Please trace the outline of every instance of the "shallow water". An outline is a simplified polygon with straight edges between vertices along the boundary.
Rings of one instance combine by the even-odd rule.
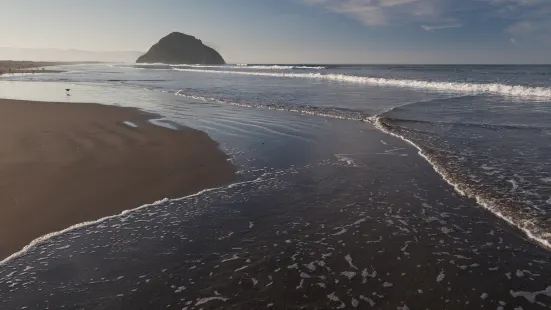
[[[235,130],[255,136],[254,127],[280,135],[308,138],[309,130],[305,130],[301,120],[269,113],[234,110],[227,106],[245,107],[372,122],[383,117],[386,129],[407,138],[431,155],[431,161],[455,184],[465,192],[486,202],[495,213],[499,213],[515,225],[525,229],[543,244],[549,245],[551,234],[549,219],[551,210],[551,148],[551,66],[412,66],[260,65],[192,66],[101,64],[82,66],[69,66],[70,71],[62,74],[27,75],[7,78],[16,81],[50,81],[55,83],[39,83],[30,94],[26,84],[0,82],[3,97],[22,97],[34,100],[91,101],[112,104],[137,106],[166,115],[171,121],[189,124],[213,133]],[[73,88],[69,97],[59,87]],[[197,120],[208,112],[210,121]],[[263,119],[272,117],[267,125]],[[200,104],[211,108],[196,108]],[[224,143],[225,139],[214,137]]]

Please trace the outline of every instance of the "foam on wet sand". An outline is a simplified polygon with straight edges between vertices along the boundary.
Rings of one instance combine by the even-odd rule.
[[[156,201],[164,197],[181,197],[201,190],[230,182],[234,176],[234,169],[227,157],[205,133],[187,128],[172,130],[150,124],[148,120],[155,117],[135,109],[90,104],[53,103],[20,101],[0,99],[0,236],[0,259],[12,254],[36,238],[81,222],[93,220]]]

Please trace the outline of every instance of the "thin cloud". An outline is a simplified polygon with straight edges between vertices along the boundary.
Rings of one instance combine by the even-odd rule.
[[[432,26],[426,25],[421,25],[421,28],[425,30],[426,31],[431,31],[447,29],[454,28],[458,28],[463,27],[463,25],[459,23],[453,23],[451,24],[433,25]]]
[[[510,22],[508,26],[503,31],[512,37],[514,41],[510,42],[516,45],[517,39],[521,38],[525,41],[537,42],[547,44],[551,44],[551,1],[547,0],[489,0],[492,5],[498,9],[498,12],[503,19]]]
[[[331,12],[345,15],[357,20],[367,26],[382,26],[399,23],[402,21],[412,20],[427,21],[437,21],[441,15],[440,5],[449,0],[303,0],[304,3],[314,6],[319,6]]]
[[[528,40],[547,44],[551,44],[551,20],[543,19],[537,19],[533,20],[523,20],[516,22],[510,26],[505,29],[506,33],[516,38],[523,38],[524,40]]]
[[[551,0],[417,0],[301,0],[306,4],[319,7],[331,12],[347,16],[358,21],[368,27],[391,27],[410,25],[416,25],[426,31],[434,31],[462,27],[469,24],[472,19],[479,20],[492,21],[503,25],[503,32],[516,40],[523,38],[535,40],[551,41]]]

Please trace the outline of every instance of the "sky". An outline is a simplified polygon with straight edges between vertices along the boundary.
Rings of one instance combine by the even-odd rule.
[[[193,35],[220,52],[228,63],[551,63],[551,0],[77,0],[0,0],[0,59],[23,57],[32,58],[51,57],[52,50],[62,59],[71,50],[94,51],[86,54],[89,58],[112,55],[103,51],[130,51],[127,57],[135,57],[136,52],[144,52],[162,37],[174,31]]]

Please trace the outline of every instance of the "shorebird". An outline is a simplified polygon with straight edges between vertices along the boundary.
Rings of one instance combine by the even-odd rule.
[[[70,92],[69,94],[70,90],[71,89],[65,89],[66,91],[66,95],[69,96],[70,96]]]

